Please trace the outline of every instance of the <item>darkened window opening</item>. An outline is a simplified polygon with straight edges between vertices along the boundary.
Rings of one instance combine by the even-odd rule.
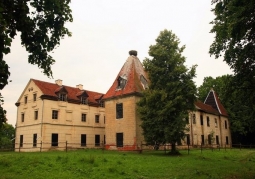
[[[207,118],[207,126],[210,127],[210,120],[208,115]]]
[[[219,145],[219,137],[220,136],[216,135],[216,144]]]
[[[227,129],[227,121],[225,119],[225,129]]]
[[[200,115],[200,124],[203,125],[203,115]]]
[[[36,121],[38,118],[38,111],[34,111],[34,117]]]
[[[116,119],[124,118],[123,117],[123,103],[117,103],[116,106]]]
[[[190,134],[186,134],[187,140],[187,145],[190,145]]]
[[[209,134],[208,137],[208,144],[211,145],[212,137],[211,139],[211,134]]]
[[[148,83],[144,76],[142,75],[141,74],[140,79],[141,81],[144,88],[144,89],[148,89],[149,87],[148,88]]]
[[[33,101],[36,101],[37,95],[35,92],[33,95]]]
[[[123,147],[123,133],[116,133],[116,143],[117,147]]]
[[[95,123],[99,123],[99,115],[95,115]]]
[[[20,147],[23,147],[23,135],[20,135]]]
[[[229,144],[228,137],[227,135],[226,137],[226,145],[228,145]]]
[[[21,122],[24,122],[25,114],[23,113],[21,113]]]
[[[37,145],[37,134],[33,134],[33,147],[36,147]]]
[[[58,119],[58,111],[56,110],[52,110],[52,119]]]
[[[201,144],[204,145],[204,135],[201,135]]]
[[[217,129],[218,126],[217,119],[215,117],[215,126]]]
[[[83,113],[81,116],[81,120],[82,122],[86,122],[86,114]]]
[[[51,146],[58,146],[58,134],[52,133],[52,139]]]
[[[95,146],[100,146],[100,135],[95,135]]]
[[[27,101],[28,97],[26,95],[24,98],[24,103],[27,104]]]
[[[86,146],[86,134],[81,134],[81,146]]]

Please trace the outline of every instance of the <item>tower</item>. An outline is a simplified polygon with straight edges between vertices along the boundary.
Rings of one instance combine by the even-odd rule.
[[[142,64],[137,57],[137,51],[132,50],[128,53],[130,55],[124,64],[110,88],[104,96],[103,100],[105,101],[105,125],[106,147],[108,149],[133,150],[139,148],[141,143],[143,140],[142,130],[140,126],[141,122],[138,115],[136,103],[138,102],[141,96],[142,91],[148,87],[148,78],[146,73],[143,68]]]

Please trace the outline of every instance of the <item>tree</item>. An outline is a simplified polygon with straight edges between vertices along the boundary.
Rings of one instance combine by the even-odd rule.
[[[199,87],[198,88],[198,99],[202,101],[206,101],[205,100],[207,96],[209,91],[212,89],[217,92],[219,98],[223,104],[224,104],[222,100],[225,99],[226,92],[228,88],[228,85],[232,77],[231,75],[225,75],[218,77],[214,78],[210,76],[208,77],[204,77],[203,84]]]
[[[148,73],[150,84],[148,89],[144,91],[143,95],[138,103],[138,110],[142,123],[141,125],[145,139],[147,143],[172,143],[171,153],[176,153],[176,142],[180,141],[185,135],[185,130],[187,130],[186,124],[186,120],[188,117],[188,112],[195,109],[194,103],[196,99],[195,95],[196,93],[196,86],[192,80],[195,76],[195,70],[196,66],[193,66],[190,70],[184,65],[185,59],[181,54],[185,47],[179,47],[180,41],[172,31],[164,30],[160,34],[156,40],[156,44],[149,47],[149,54],[153,59],[146,58],[143,63],[145,69]]]
[[[9,124],[5,123],[4,125],[3,123],[2,130],[0,130],[0,148],[8,147],[12,147],[11,146],[14,140],[15,136],[15,130],[13,126]]]
[[[0,1],[0,91],[8,84],[8,79],[10,74],[8,65],[4,59],[4,55],[10,54],[10,47],[12,41],[19,31],[21,39],[21,45],[25,47],[29,54],[28,62],[39,67],[48,77],[52,77],[52,73],[51,66],[55,61],[49,53],[53,51],[60,43],[60,39],[66,35],[71,36],[71,34],[68,29],[64,26],[66,22],[72,21],[71,10],[69,6],[70,0],[11,0],[13,1],[6,0]],[[0,93],[0,100],[2,100],[0,104],[0,125],[6,121],[5,115],[6,111],[1,107],[3,100]]]
[[[223,55],[225,61],[235,73],[228,90],[230,97],[232,105],[229,106],[229,110],[233,113],[231,120],[235,126],[240,126],[236,128],[240,133],[245,135],[248,132],[255,133],[255,121],[254,117],[255,113],[255,53],[255,45],[255,0],[249,0],[242,1],[238,0],[213,0],[212,3],[216,7],[212,10],[216,17],[211,23],[213,26],[210,33],[215,33],[215,38],[213,43],[211,44],[209,52],[217,58]]]

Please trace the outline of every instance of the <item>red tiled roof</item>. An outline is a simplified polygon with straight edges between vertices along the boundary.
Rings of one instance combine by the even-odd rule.
[[[204,102],[198,101],[197,102],[196,100],[195,105],[199,111],[200,110],[201,110],[205,112],[217,115],[221,114],[215,109],[211,106],[203,103]]]
[[[221,115],[228,116],[226,109],[224,107],[220,101],[218,97],[218,96],[214,90],[210,90],[210,91],[207,96],[207,98],[206,98],[204,103],[210,105],[220,113]]]
[[[136,93],[141,93],[144,89],[144,88],[140,79],[141,79],[141,75],[148,81],[147,73],[145,72],[141,62],[140,61],[136,56],[131,55],[128,58],[120,71],[115,80],[110,88],[104,96],[103,99],[112,98],[123,95],[131,94]],[[117,89],[118,83],[118,78],[120,77],[125,77],[127,80],[125,87],[122,89]]]
[[[98,95],[103,96],[104,94],[96,92],[85,90],[81,90],[78,88],[62,85],[61,87],[58,85],[54,83],[51,83],[38,80],[34,79],[31,79],[39,88],[42,91],[43,95],[51,96],[53,97],[57,97],[57,96],[56,92],[60,91],[63,87],[67,92],[67,98],[71,100],[81,100],[77,97],[85,92],[87,93],[89,102],[96,103],[98,103],[95,97],[100,96]]]

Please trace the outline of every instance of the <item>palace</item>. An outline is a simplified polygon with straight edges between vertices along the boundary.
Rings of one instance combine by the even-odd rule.
[[[21,94],[16,104],[17,108],[16,135],[15,147],[17,151],[34,151],[63,150],[67,147],[72,148],[94,148],[103,146],[107,149],[116,150],[133,150],[140,149],[142,143],[145,144],[136,104],[142,95],[142,91],[148,88],[148,77],[140,61],[137,57],[137,51],[130,51],[130,55],[117,75],[108,91],[104,94],[83,89],[83,85],[80,84],[75,87],[66,86],[62,84],[62,80],[57,80],[53,83],[46,82],[34,79],[30,79],[27,85]],[[211,90],[204,102],[199,101],[195,102],[196,110],[190,112],[188,123],[189,130],[186,134],[185,138],[181,143],[185,145],[189,144],[192,146],[217,144],[231,146],[231,137],[228,116],[226,111],[215,92]]]

